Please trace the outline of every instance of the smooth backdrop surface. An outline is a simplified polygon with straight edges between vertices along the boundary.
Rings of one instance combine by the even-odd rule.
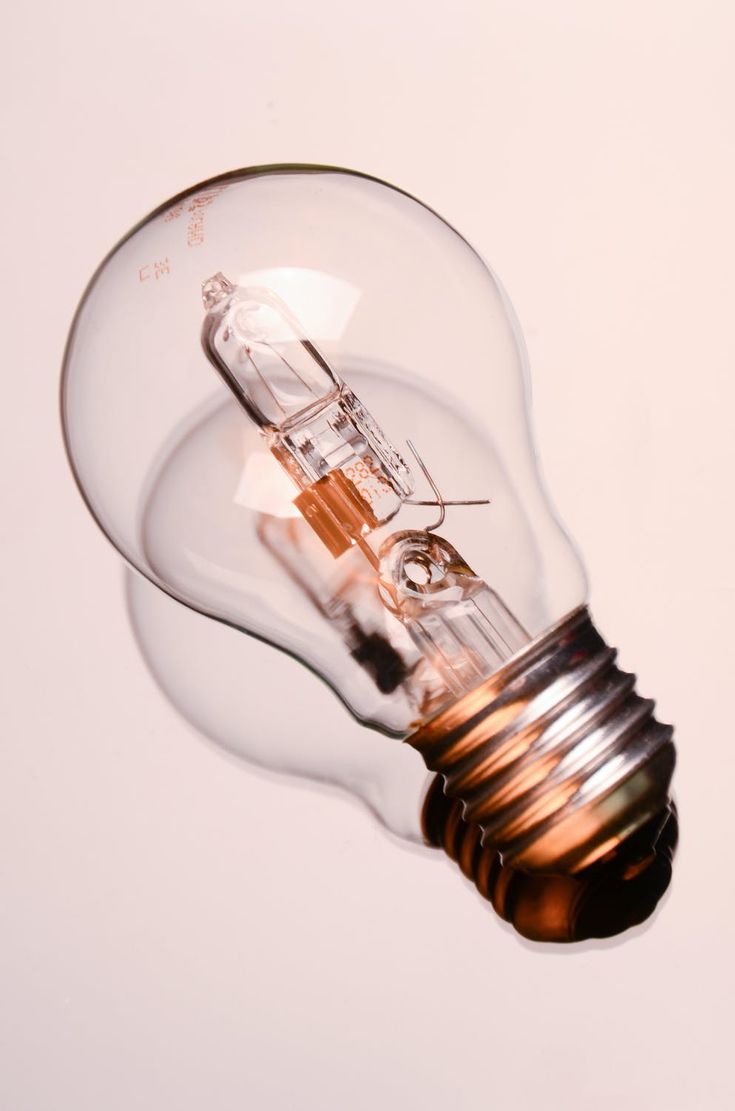
[[[732,633],[735,611],[733,503],[735,90],[732,62],[735,22],[726,0],[391,3],[93,2],[42,3],[9,8],[4,19],[2,239],[3,360],[0,429],[2,509],[2,743],[0,747],[0,1107],[5,1111],[150,1111],[419,1108],[716,1109],[732,1107],[733,854]],[[502,925],[447,862],[399,847],[348,800],[255,774],[201,740],[163,699],[140,660],[126,617],[121,566],[82,506],[65,464],[57,414],[57,379],[66,331],[84,283],[112,243],[155,204],[197,180],[240,165],[282,161],[341,163],[393,180],[437,208],[479,247],[506,284],[525,330],[532,363],[536,431],[548,484],[587,561],[597,622],[677,731],[682,839],[672,891],[653,923],[620,943],[563,950],[534,949]]]

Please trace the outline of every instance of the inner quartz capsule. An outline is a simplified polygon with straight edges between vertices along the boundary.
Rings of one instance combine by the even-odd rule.
[[[440,510],[438,520],[422,529],[387,531],[386,527],[412,499],[416,481],[407,463],[371,414],[302,329],[284,302],[271,291],[234,285],[220,272],[203,283],[202,297],[206,312],[202,333],[203,350],[247,413],[261,430],[271,452],[298,489],[292,502],[333,559],[340,561],[354,546],[360,557],[343,570],[337,589],[328,585],[333,576],[301,558],[294,531],[263,524],[258,535],[321,612],[340,629],[354,657],[362,661],[382,692],[416,672],[417,665],[405,673],[390,640],[364,633],[352,615],[355,595],[361,592],[360,611],[381,605],[405,628],[421,659],[434,673],[428,694],[416,705],[420,718],[438,711],[448,701],[472,690],[532,639],[501,599],[471,568],[451,543],[432,531],[444,522],[446,503],[417,450],[408,444],[435,497],[417,503]]]

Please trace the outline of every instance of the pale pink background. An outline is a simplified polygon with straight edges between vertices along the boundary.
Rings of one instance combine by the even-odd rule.
[[[735,92],[733,7],[725,1],[345,2],[42,2],[9,7],[4,17],[3,380],[1,401],[3,737],[0,760],[0,1107],[13,1111],[152,1111],[417,1108],[722,1109],[734,1106],[732,1059],[735,764],[732,714],[735,590],[733,513]],[[677,731],[683,840],[672,891],[654,924],[624,943],[565,951],[533,949],[502,926],[448,864],[398,847],[358,808],[345,800],[255,775],[198,739],[158,693],[136,650],[125,614],[120,563],[92,524],[67,471],[59,434],[56,383],[66,331],[82,287],[108,247],[153,205],[196,180],[236,166],[282,160],[342,163],[394,181],[440,210],[480,248],[506,284],[525,328],[534,376],[535,421],[545,472],[563,517],[586,555],[596,619]]]

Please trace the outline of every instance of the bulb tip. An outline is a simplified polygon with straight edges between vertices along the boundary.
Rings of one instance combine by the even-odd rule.
[[[202,282],[202,299],[205,310],[209,311],[217,304],[230,295],[234,289],[233,285],[220,271]]]

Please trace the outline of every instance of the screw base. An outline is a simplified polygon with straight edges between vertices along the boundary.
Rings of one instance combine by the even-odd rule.
[[[582,607],[515,656],[482,685],[452,705],[406,740],[420,752],[428,768],[444,778],[446,796],[461,803],[463,821],[480,828],[482,844],[501,853],[504,864],[530,871],[574,873],[604,857],[666,807],[675,760],[671,726],[660,724],[653,715],[654,703],[635,694],[635,677],[615,667],[616,654],[596,631],[587,609]]]
[[[527,873],[504,864],[497,852],[481,845],[481,830],[461,818],[461,804],[443,794],[441,777],[435,777],[425,798],[421,823],[428,843],[445,851],[501,918],[512,924],[516,931],[529,940],[562,943],[614,936],[649,919],[669,885],[678,836],[678,819],[673,801],[604,859],[574,875]]]

